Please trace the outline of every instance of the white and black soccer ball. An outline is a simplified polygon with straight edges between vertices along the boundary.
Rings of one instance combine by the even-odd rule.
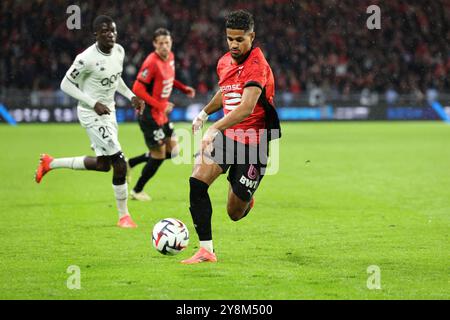
[[[189,240],[189,232],[185,224],[181,221],[177,219],[171,218],[167,218],[158,222],[154,227],[152,233],[152,243],[155,249],[159,252],[165,255],[175,255],[184,250],[188,246]]]

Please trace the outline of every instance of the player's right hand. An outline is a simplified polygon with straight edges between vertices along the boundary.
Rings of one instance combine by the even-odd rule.
[[[203,127],[204,121],[200,119],[197,117],[193,120],[192,125],[192,132],[194,133],[199,130]]]
[[[109,115],[111,111],[107,106],[99,102],[97,102],[94,107],[94,111],[99,115],[103,115],[105,114]]]
[[[137,114],[140,115],[142,115],[145,108],[145,101],[140,98],[136,96],[133,96],[131,100],[132,105],[135,109]]]
[[[208,118],[209,115],[205,112],[202,110],[194,119],[192,123],[192,132],[194,133],[202,128],[204,124]]]

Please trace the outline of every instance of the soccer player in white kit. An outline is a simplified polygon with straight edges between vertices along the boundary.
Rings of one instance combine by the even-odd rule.
[[[141,113],[145,105],[143,100],[135,96],[133,92],[128,88],[121,77],[125,53],[123,47],[116,43],[117,32],[115,23],[110,17],[101,15],[95,19],[93,25],[96,42],[76,57],[74,62],[67,72],[61,83],[61,88],[65,93],[78,100],[77,112],[80,123],[86,130],[97,157],[84,156],[67,158],[54,158],[46,154],[41,155],[39,164],[35,177],[36,182],[40,183],[44,175],[51,170],[59,168],[67,168],[77,170],[90,170],[107,172],[113,166],[113,177],[112,182],[119,215],[118,227],[133,228],[137,227],[130,216],[127,205],[128,193],[128,187],[126,181],[127,164],[118,139],[118,127],[116,119],[114,96],[116,91],[131,101],[132,105]]]

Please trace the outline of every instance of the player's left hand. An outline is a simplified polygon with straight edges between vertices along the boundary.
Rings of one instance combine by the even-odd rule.
[[[201,149],[202,153],[206,152],[207,153],[211,153],[212,151],[212,143],[214,140],[214,139],[219,132],[219,130],[218,130],[212,126],[208,128],[208,129],[205,133],[202,139],[201,144]]]
[[[142,115],[143,112],[145,107],[145,102],[141,98],[134,96],[133,98],[132,96],[131,102],[132,106],[136,109],[136,112],[140,115]]]
[[[194,98],[196,93],[195,89],[191,87],[187,86],[186,89],[186,95],[190,98]]]
[[[170,102],[168,102],[165,110],[166,115],[169,115],[172,111],[175,105],[174,103]]]

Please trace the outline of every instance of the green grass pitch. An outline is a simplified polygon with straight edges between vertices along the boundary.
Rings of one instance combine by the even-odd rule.
[[[197,238],[188,209],[188,180],[192,166],[166,162],[146,189],[154,199],[151,203],[129,202],[130,211],[139,225],[137,230],[122,230],[116,227],[117,216],[111,183],[111,174],[62,170],[50,172],[38,186],[33,179],[40,152],[47,152],[57,157],[91,154],[87,135],[79,125],[21,125],[17,127],[0,126],[0,215],[0,299],[355,299],[450,299],[450,240],[450,127],[439,122],[373,123],[284,123],[279,174],[265,177],[256,195],[256,204],[249,216],[238,222],[230,221],[225,210],[228,184],[224,175],[209,189],[213,205],[213,236],[219,263],[183,266],[179,261],[193,254],[197,245]],[[151,247],[151,230],[156,221],[167,217],[179,218],[187,224],[191,234],[190,246],[177,256],[162,256]],[[127,156],[134,156],[146,150],[137,124],[120,124],[120,140]],[[81,273],[81,290],[67,289],[67,267],[77,265]],[[381,290],[369,290],[367,268],[373,264],[380,268]],[[134,169],[134,181],[141,170]]]

